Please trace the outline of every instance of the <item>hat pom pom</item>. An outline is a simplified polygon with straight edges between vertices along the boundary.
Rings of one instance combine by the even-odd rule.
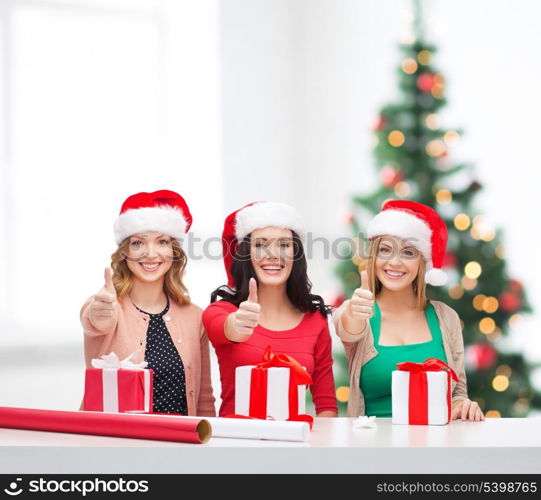
[[[441,286],[446,284],[448,279],[447,274],[441,269],[433,269],[428,270],[425,274],[425,279],[426,283],[435,286]]]

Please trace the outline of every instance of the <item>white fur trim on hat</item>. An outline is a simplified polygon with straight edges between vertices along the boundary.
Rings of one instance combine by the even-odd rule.
[[[394,210],[388,209],[377,214],[369,223],[367,229],[367,237],[371,239],[377,236],[389,235],[398,237],[406,240],[421,252],[426,261],[431,262],[431,229],[426,223],[414,215],[401,210]]]
[[[306,237],[305,231],[301,216],[295,209],[288,205],[283,203],[269,202],[260,202],[249,206],[239,211],[236,216],[235,236],[239,241],[256,229],[267,227],[277,227],[290,229],[294,231],[298,234],[302,241],[305,241]]]
[[[425,272],[425,282],[433,286],[441,286],[446,284],[448,280],[447,274],[441,269],[432,268]]]
[[[160,232],[174,238],[182,242],[186,231],[187,223],[182,212],[178,209],[168,206],[162,207],[148,207],[129,210],[119,216],[114,223],[114,234],[116,243],[119,244],[126,238],[135,234],[147,231],[155,231]]]

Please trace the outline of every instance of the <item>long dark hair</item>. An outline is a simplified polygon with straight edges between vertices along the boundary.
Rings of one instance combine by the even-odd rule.
[[[307,263],[302,242],[297,234],[292,230],[294,253],[292,269],[286,285],[286,292],[289,299],[294,306],[302,312],[312,312],[319,311],[325,319],[331,311],[331,307],[326,305],[322,297],[310,293],[312,286],[307,274]],[[251,240],[249,235],[240,242],[236,249],[230,271],[235,285],[234,290],[226,285],[220,286],[211,293],[211,303],[221,299],[238,306],[249,297],[249,280],[253,277],[257,282],[257,277],[252,265],[250,254]]]

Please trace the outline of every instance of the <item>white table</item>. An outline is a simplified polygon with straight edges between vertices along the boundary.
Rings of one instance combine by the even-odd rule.
[[[92,473],[126,474],[131,473],[448,473],[541,473],[541,418],[519,419],[489,419],[481,423],[455,421],[446,426],[392,426],[390,419],[377,419],[377,429],[352,429],[352,418],[317,419],[308,441],[303,443],[216,438],[203,445],[6,429],[0,429],[0,472],[13,474]]]

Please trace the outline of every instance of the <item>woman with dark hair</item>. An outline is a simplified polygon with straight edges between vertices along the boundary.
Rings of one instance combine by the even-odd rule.
[[[312,285],[307,276],[307,265],[303,244],[305,234],[300,215],[291,207],[282,203],[258,202],[244,207],[226,217],[222,238],[224,261],[229,284],[216,289],[211,295],[211,303],[203,313],[203,323],[217,354],[222,387],[220,417],[235,413],[235,369],[239,366],[256,364],[262,360],[265,349],[269,346],[277,353],[288,354],[304,366],[312,377],[311,392],[318,417],[337,417],[331,350],[332,346],[327,317],[330,311],[321,297],[310,293]]]

